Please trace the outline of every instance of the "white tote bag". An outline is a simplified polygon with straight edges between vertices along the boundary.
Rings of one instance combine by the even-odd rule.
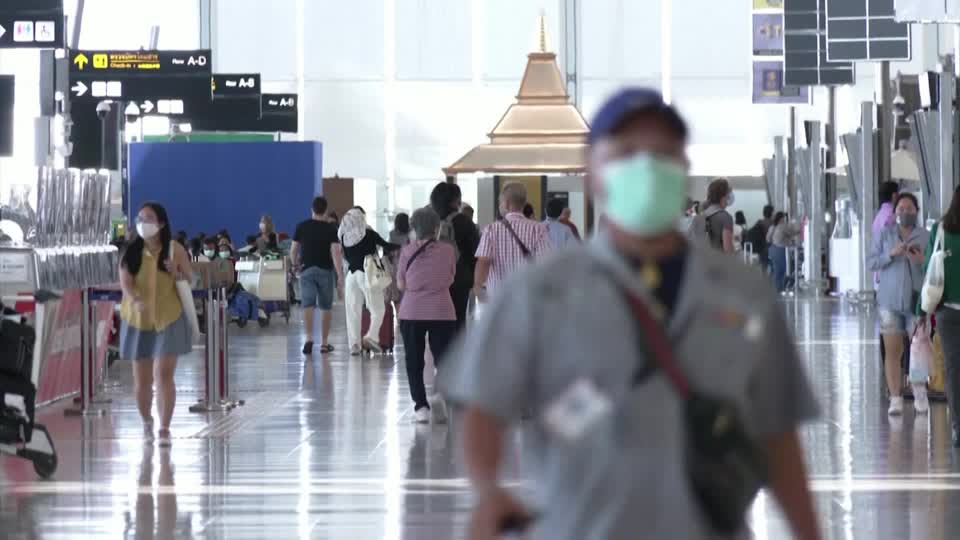
[[[392,282],[392,278],[383,260],[376,254],[365,256],[364,263],[364,270],[367,286],[370,291],[384,291]]]
[[[191,339],[195,341],[201,337],[198,318],[193,296],[191,283],[187,280],[177,279],[175,282],[177,293],[182,305],[187,322],[192,333]],[[172,241],[169,250],[172,259],[175,247]]]
[[[926,272],[920,298],[921,308],[925,313],[931,314],[935,312],[942,300],[945,282],[945,258],[949,256],[951,252],[944,250],[944,230],[942,221],[938,226],[937,234]]]

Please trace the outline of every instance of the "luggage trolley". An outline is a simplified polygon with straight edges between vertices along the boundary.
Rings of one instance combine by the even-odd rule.
[[[44,316],[43,303],[57,298],[52,294],[37,288],[36,255],[31,249],[3,248],[0,252],[0,289],[5,296],[0,297],[0,454],[32,461],[35,472],[42,478],[50,478],[57,469],[58,461],[54,443],[46,427],[35,422],[37,392],[41,370],[41,348],[37,344],[36,328],[29,325],[27,315],[9,307],[21,304],[36,305],[35,324],[40,328]]]
[[[267,315],[267,322],[263,326],[269,325],[269,316],[279,311],[283,316],[288,324],[291,316],[291,305],[290,292],[287,281],[288,271],[286,258],[281,258],[276,260],[251,258],[242,260],[236,264],[237,282],[248,292],[259,298],[261,307]]]
[[[36,474],[45,479],[51,477],[57,468],[57,456],[53,441],[46,427],[35,422],[37,387],[39,376],[39,363],[34,360],[36,334],[18,314],[7,312],[0,302],[0,309],[4,309],[4,317],[0,322],[0,454],[31,460]]]

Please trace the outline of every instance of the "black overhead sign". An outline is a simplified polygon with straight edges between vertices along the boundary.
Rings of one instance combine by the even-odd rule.
[[[827,56],[826,17],[826,0],[784,0],[784,48],[784,84],[790,86],[824,86],[853,84],[855,81],[853,62],[831,62]]]
[[[11,48],[26,48],[49,49],[65,47],[65,24],[63,0],[0,0],[0,49]]]
[[[73,101],[97,101],[108,99],[123,101],[166,100],[193,101],[197,100],[210,101],[211,54],[209,50],[190,51],[70,51],[70,96]],[[168,112],[154,111],[163,114],[183,114],[182,102],[180,107],[175,106]]]
[[[212,96],[214,99],[223,98],[255,98],[259,100],[261,93],[261,78],[260,74],[214,74],[212,77]]]
[[[294,116],[298,114],[298,94],[263,94],[261,100],[261,108],[263,116],[273,115]]]
[[[194,131],[288,133],[296,133],[298,129],[297,101],[299,97],[295,94],[266,94],[255,99],[217,99],[204,105],[188,103],[188,109],[181,121],[190,121]]]
[[[91,51],[71,51],[70,75],[92,76],[121,74],[130,75],[211,75],[211,50],[175,51],[112,51],[95,50]]]
[[[910,24],[897,22],[895,17],[894,0],[828,0],[826,6],[826,16],[827,57],[833,61],[862,61],[909,60],[911,56],[911,37]]]

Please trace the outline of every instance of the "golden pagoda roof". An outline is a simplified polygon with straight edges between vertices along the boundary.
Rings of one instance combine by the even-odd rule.
[[[491,142],[477,146],[443,171],[450,176],[462,173],[484,172],[497,173],[578,173],[586,170],[586,141],[590,128],[579,110],[570,101],[554,53],[547,51],[541,20],[541,51],[529,54],[526,68],[515,103],[511,105],[488,136]]]

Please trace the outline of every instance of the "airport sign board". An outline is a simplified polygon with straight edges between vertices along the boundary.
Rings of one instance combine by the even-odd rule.
[[[261,78],[260,74],[249,73],[247,74],[215,74],[212,76],[211,87],[212,96],[214,99],[223,98],[255,98],[259,100],[261,93]]]
[[[65,22],[63,0],[0,0],[0,49],[19,48],[46,49],[62,48],[65,44]]]

